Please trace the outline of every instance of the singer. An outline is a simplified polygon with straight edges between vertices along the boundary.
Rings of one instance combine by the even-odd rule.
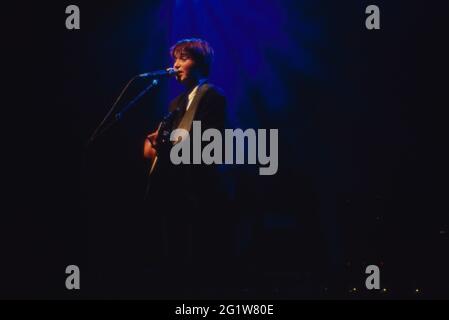
[[[189,278],[197,284],[206,283],[213,287],[216,280],[223,279],[223,270],[229,257],[229,214],[227,210],[228,198],[223,182],[223,170],[217,165],[173,165],[170,161],[167,150],[173,145],[165,139],[161,139],[162,131],[171,131],[180,127],[191,133],[192,121],[201,121],[202,130],[214,128],[224,132],[226,113],[226,99],[222,90],[208,82],[214,55],[214,51],[207,41],[200,39],[184,39],[176,43],[170,50],[177,81],[184,86],[185,91],[170,102],[169,109],[170,113],[156,131],[148,135],[144,145],[144,156],[151,164],[151,172],[147,199],[150,209],[150,214],[157,215],[161,225],[163,268],[172,281],[177,274],[177,286],[190,286],[184,282]],[[166,148],[160,144],[167,144]],[[190,283],[191,288],[195,285]]]

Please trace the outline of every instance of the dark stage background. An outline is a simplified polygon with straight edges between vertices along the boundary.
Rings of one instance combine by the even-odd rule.
[[[217,296],[289,298],[357,298],[364,297],[385,298],[448,297],[448,219],[447,124],[447,24],[448,5],[443,1],[255,1],[193,0],[137,1],[75,1],[81,10],[81,31],[69,31],[64,28],[66,2],[42,5],[34,31],[26,29],[21,39],[32,51],[23,48],[16,58],[29,62],[40,71],[31,89],[18,91],[19,102],[33,110],[29,113],[17,108],[21,128],[17,148],[26,150],[14,164],[20,167],[9,186],[15,190],[14,209],[7,212],[14,224],[7,228],[0,293],[6,297],[48,298],[135,297],[153,298],[174,297],[157,278],[146,258],[151,254],[151,212],[144,212],[140,204],[144,191],[146,166],[142,158],[142,145],[146,134],[154,129],[166,110],[168,101],[182,90],[173,80],[164,80],[156,90],[146,95],[127,117],[87,151],[83,146],[128,79],[137,74],[170,66],[169,47],[182,37],[206,38],[217,52],[211,81],[224,89],[228,98],[229,127],[279,129],[279,170],[275,176],[259,176],[256,166],[233,166],[229,173],[233,198],[235,264],[239,266],[233,291],[217,290]],[[379,265],[383,291],[374,293],[364,289],[366,265]],[[76,292],[65,290],[65,267],[71,263],[80,266],[82,291]],[[369,31],[365,28],[365,9],[371,3],[381,7],[381,30]],[[146,83],[138,81],[125,97],[129,101]]]

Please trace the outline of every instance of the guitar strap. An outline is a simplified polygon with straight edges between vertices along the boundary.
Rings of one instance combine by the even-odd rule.
[[[198,90],[190,105],[189,109],[185,111],[184,115],[181,120],[178,126],[178,129],[183,129],[187,131],[188,132],[190,132],[194,117],[196,113],[199,103],[204,95],[211,86],[207,83],[203,83],[198,89]]]

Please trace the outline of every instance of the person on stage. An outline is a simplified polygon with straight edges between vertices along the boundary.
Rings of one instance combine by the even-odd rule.
[[[168,148],[160,146],[161,127],[147,136],[144,145],[144,157],[154,164],[154,158],[159,158],[151,173],[147,201],[150,207],[150,214],[157,214],[161,223],[163,256],[165,263],[164,268],[178,274],[183,271],[203,277],[209,274],[208,281],[215,278],[213,274],[221,272],[229,258],[230,243],[229,216],[228,208],[229,200],[223,181],[223,174],[220,165],[188,164],[173,165],[167,152],[174,143],[169,141]],[[182,128],[189,132],[191,139],[192,121],[201,121],[201,129],[215,128],[223,132],[226,118],[226,99],[222,90],[208,81],[215,53],[209,43],[201,39],[184,39],[177,42],[170,50],[177,81],[184,86],[185,91],[170,102],[169,109],[170,115],[164,127],[170,130]]]

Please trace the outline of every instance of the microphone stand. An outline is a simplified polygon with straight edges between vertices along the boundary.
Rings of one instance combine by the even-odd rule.
[[[88,166],[88,155],[90,147],[96,140],[96,139],[102,135],[110,128],[115,124],[122,120],[124,116],[130,109],[136,105],[137,101],[143,97],[146,93],[159,84],[159,82],[157,79],[153,79],[150,84],[146,87],[132,100],[120,111],[113,115],[113,114],[124,94],[132,83],[138,78],[142,78],[142,75],[136,75],[128,81],[128,82],[122,90],[109,111],[104,118],[96,128],[93,133],[88,140],[85,145],[85,152],[82,158],[81,171],[81,180],[82,190],[87,185],[88,173],[87,174]],[[84,201],[88,201],[88,192],[86,189],[83,197]],[[114,117],[111,120],[111,115]]]
[[[84,154],[82,158],[81,171],[81,196],[82,198],[81,203],[82,207],[89,206],[90,208],[91,202],[89,201],[90,193],[87,188],[88,182],[88,162],[90,147],[96,140],[99,137],[115,124],[119,122],[130,109],[136,105],[137,101],[143,97],[150,90],[158,85],[159,81],[155,79],[152,80],[150,84],[146,87],[119,112],[113,114],[122,98],[124,94],[132,83],[138,78],[143,77],[140,75],[136,75],[128,81],[128,82],[122,90],[112,106],[104,118],[94,131],[85,145]],[[96,222],[94,222],[94,226],[97,227]],[[106,205],[103,209],[107,210]],[[111,119],[111,114],[114,117]],[[89,224],[91,222],[89,217]]]
[[[89,139],[86,144],[87,149],[98,137],[102,135],[111,127],[122,119],[125,113],[129,111],[136,103],[140,99],[150,90],[154,87],[158,85],[158,80],[153,79],[151,83],[144,89],[132,100],[119,112],[116,113],[111,121],[107,124],[105,123],[109,120],[117,105],[132,82],[138,78],[142,75],[136,75],[128,82],[116,100],[113,105],[104,118],[95,130]]]

